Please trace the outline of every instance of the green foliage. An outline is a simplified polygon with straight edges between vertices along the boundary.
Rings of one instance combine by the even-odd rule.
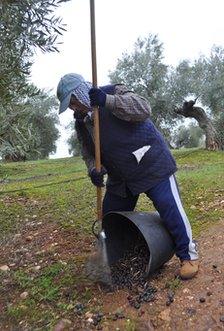
[[[178,128],[176,133],[173,138],[175,146],[178,148],[183,147],[188,148],[199,147],[202,141],[201,140],[203,136],[203,130],[201,129],[197,126],[193,124],[192,124],[187,127],[185,126],[181,126]]]
[[[56,45],[58,37],[64,31],[64,27],[59,17],[55,17],[53,13],[54,9],[62,3],[69,0],[53,0],[49,1],[41,0],[26,0],[24,1],[2,1],[0,5],[0,61],[1,65],[0,70],[0,89],[1,87],[0,103],[4,106],[8,103],[28,95],[33,95],[37,93],[37,89],[29,85],[27,80],[30,70],[32,64],[31,59],[35,48],[39,48],[43,51],[57,51]]]
[[[217,140],[221,142],[221,147],[223,150],[224,142],[222,137],[223,127],[218,123],[222,122],[222,115],[224,107],[224,50],[220,47],[214,46],[211,50],[210,55],[208,56],[201,55],[198,59],[192,62],[185,60],[180,63],[170,74],[168,88],[172,99],[172,103],[180,106],[183,102],[184,99],[195,98],[197,97],[203,108],[206,112],[208,117],[212,122],[217,132]]]
[[[56,126],[59,125],[58,115],[55,110],[57,103],[54,96],[49,96],[43,92],[37,97],[32,98],[27,105],[27,111],[29,115],[28,121],[32,127],[32,136],[35,137],[35,146],[31,146],[26,154],[28,159],[47,158],[51,152],[56,152],[56,142],[59,137],[59,132]]]
[[[54,110],[57,104],[55,98],[48,95],[46,92],[42,91],[42,92],[23,103],[5,106],[5,108],[0,107],[0,119],[1,123],[0,132],[0,155],[3,159],[15,161],[22,160],[42,158],[48,157],[49,153],[57,151],[55,143],[59,136],[59,132],[56,126],[58,123],[58,117]]]
[[[116,68],[113,72],[110,72],[109,76],[112,83],[124,83],[128,87],[149,100],[152,110],[152,118],[155,124],[162,129],[166,128],[166,135],[169,135],[169,126],[175,119],[173,114],[171,117],[169,102],[166,89],[167,89],[168,67],[163,62],[163,44],[158,39],[156,35],[149,34],[148,38],[142,39],[138,39],[134,46],[133,52],[129,54],[127,52],[123,54],[122,58],[118,60]]]
[[[67,141],[69,148],[69,154],[73,156],[80,156],[81,154],[81,145],[77,137],[76,132],[73,132]]]
[[[185,97],[186,97],[193,94],[192,87],[192,77],[191,79],[192,71],[191,66],[189,60],[184,60],[175,68],[171,68],[171,69],[169,73],[169,78],[167,86],[167,92],[170,96],[170,99],[173,106],[174,107],[183,103]]]
[[[134,46],[134,50],[132,54],[124,53],[121,60],[119,60],[115,71],[111,72],[109,76],[112,82],[120,82],[126,84],[137,92],[141,94],[146,97],[150,97],[154,99],[158,96],[160,90],[164,88],[164,79],[166,78],[167,70],[167,66],[162,63],[163,57],[163,46],[158,40],[157,36],[149,34],[148,38],[142,39],[139,37]]]
[[[47,97],[47,94],[39,90],[28,81],[32,64],[32,57],[36,48],[40,49],[44,52],[50,52],[57,51],[58,38],[65,29],[60,17],[54,16],[54,11],[60,4],[70,0],[53,0],[49,1],[41,0],[27,0],[23,1],[3,0],[0,5],[0,14],[1,18],[0,25],[0,87],[1,91],[0,98],[0,156],[5,159],[13,161],[42,158],[47,157],[51,152],[55,152],[56,148],[55,143],[59,136],[59,132],[56,126],[58,122],[57,116],[52,112],[52,108],[56,106],[56,102],[53,97]]]
[[[209,56],[202,55],[196,60],[192,62],[185,60],[181,61],[179,65],[170,72],[169,82],[168,86],[169,92],[172,96],[172,99],[175,104],[182,104],[183,100],[187,98],[198,97],[203,106],[211,112],[213,116],[214,116],[220,113],[224,107],[224,100],[223,102],[224,90],[223,84],[224,80],[224,49],[214,46],[211,50],[211,52]]]
[[[148,38],[142,39],[138,39],[134,46],[134,50],[130,53],[125,52],[117,63],[116,69],[108,74],[112,83],[123,83],[135,91],[149,100],[152,110],[151,118],[156,125],[163,133],[167,140],[171,140],[172,127],[182,118],[176,116],[175,108],[181,107],[185,99],[194,98],[198,97],[203,107],[207,112],[208,118],[215,121],[224,108],[224,50],[220,47],[213,47],[208,57],[202,55],[195,61],[184,60],[175,68],[166,66],[163,62],[163,44],[159,42],[157,36],[149,34]],[[221,134],[218,124],[217,126],[218,134]]]
[[[195,80],[195,89],[197,88],[200,94],[200,99],[203,104],[211,110],[213,116],[220,114],[223,110],[224,106],[224,50],[220,47],[213,47],[209,57],[202,56],[195,62],[193,67]]]

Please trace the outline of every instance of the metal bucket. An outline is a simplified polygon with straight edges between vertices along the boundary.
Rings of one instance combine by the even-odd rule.
[[[171,259],[174,254],[174,243],[169,233],[166,229],[158,213],[154,212],[149,213],[143,212],[109,212],[103,217],[102,226],[106,236],[106,242],[107,254],[109,265],[112,265],[122,258],[126,252],[131,250],[138,245],[144,245],[147,247],[149,254],[149,258],[147,270],[147,276],[151,274],[169,260]]]

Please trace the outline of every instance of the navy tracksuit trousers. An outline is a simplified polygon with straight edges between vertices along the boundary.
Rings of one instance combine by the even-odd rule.
[[[198,258],[196,250],[195,244],[192,240],[192,234],[191,227],[181,202],[176,180],[174,174],[167,179],[162,181],[158,184],[144,193],[151,199],[154,205],[164,222],[174,241],[176,254],[181,260],[194,260]],[[139,195],[133,196],[129,190],[127,196],[125,198],[106,192],[103,202],[103,215],[110,211],[133,211],[136,205]]]

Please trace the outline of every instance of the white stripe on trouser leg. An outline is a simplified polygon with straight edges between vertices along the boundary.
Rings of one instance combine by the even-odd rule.
[[[171,187],[171,190],[181,216],[184,223],[189,241],[188,252],[190,256],[191,260],[193,260],[198,259],[198,255],[196,251],[196,246],[194,242],[192,240],[192,233],[190,224],[186,214],[184,210],[182,205],[177,187],[177,185],[174,177],[172,174],[169,179]]]

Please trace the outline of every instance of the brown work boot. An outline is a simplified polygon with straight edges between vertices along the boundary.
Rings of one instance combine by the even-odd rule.
[[[193,278],[197,273],[199,269],[199,261],[198,259],[196,260],[185,260],[181,261],[181,266],[179,274],[180,278],[185,280]]]

